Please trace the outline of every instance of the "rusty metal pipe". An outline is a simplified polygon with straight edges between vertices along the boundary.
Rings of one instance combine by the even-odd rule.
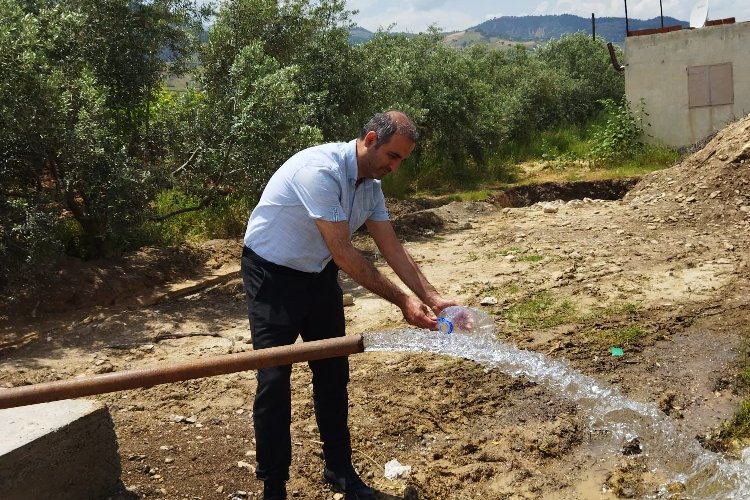
[[[85,378],[43,383],[0,390],[0,409],[8,408],[138,388],[146,388],[162,384],[262,368],[292,364],[297,362],[310,361],[359,353],[364,351],[363,339],[361,335],[354,335],[239,353],[195,360],[164,367],[157,367],[109,373]]]
[[[613,67],[616,71],[621,72],[625,71],[625,68],[619,64],[613,44],[610,42],[608,42],[607,45],[611,61]]]

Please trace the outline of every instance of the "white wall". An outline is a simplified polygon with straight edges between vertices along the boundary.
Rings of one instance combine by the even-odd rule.
[[[625,83],[626,94],[633,108],[638,108],[641,98],[645,99],[645,109],[648,114],[644,120],[644,127],[650,142],[659,142],[675,147],[694,144],[729,123],[750,113],[750,22],[683,30],[661,34],[627,37],[624,45]],[[718,64],[732,62],[734,93],[734,104],[726,105],[689,108],[687,67]]]

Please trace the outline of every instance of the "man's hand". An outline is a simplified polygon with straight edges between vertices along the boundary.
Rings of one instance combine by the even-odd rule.
[[[429,296],[426,302],[435,314],[439,314],[441,311],[447,307],[452,306],[460,305],[458,301],[451,299],[445,299],[439,295]]]
[[[407,322],[417,327],[433,330],[437,330],[437,323],[436,318],[429,306],[428,306],[415,297],[409,295],[401,308],[404,317]]]
[[[387,300],[399,306],[406,321],[416,327],[437,330],[437,322],[434,314],[451,305],[457,305],[456,301],[443,299],[424,277],[413,260],[403,248],[388,221],[368,221],[368,228],[388,263],[405,283],[420,299],[405,292],[386,277],[352,245],[347,222],[331,222],[316,218],[316,224],[328,247],[336,264],[359,284]]]

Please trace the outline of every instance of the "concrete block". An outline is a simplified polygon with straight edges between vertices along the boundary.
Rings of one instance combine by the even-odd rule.
[[[107,408],[98,402],[89,400],[68,400],[0,410],[0,498],[4,500],[52,499],[61,500],[89,500],[105,498],[118,489],[121,469],[117,443],[112,420]]]

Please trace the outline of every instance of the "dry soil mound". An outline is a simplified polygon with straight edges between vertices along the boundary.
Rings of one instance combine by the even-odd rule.
[[[702,149],[671,168],[649,174],[625,196],[624,201],[635,206],[648,205],[670,212],[666,218],[672,222],[682,219],[706,222],[735,224],[739,221],[747,222],[750,218],[750,115],[724,128]]]

